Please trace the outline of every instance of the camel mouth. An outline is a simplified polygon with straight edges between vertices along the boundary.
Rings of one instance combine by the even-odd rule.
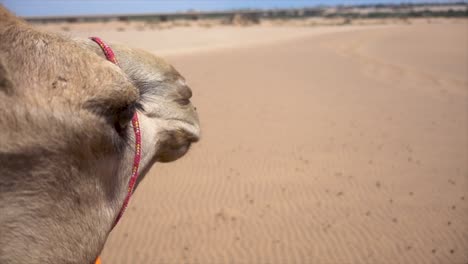
[[[176,122],[177,128],[178,126],[178,131],[185,135],[184,136],[187,142],[191,143],[195,143],[199,141],[200,139],[200,128],[198,122],[196,123],[181,119],[171,119],[171,121]]]
[[[159,162],[169,162],[174,161],[180,158],[186,154],[190,148],[192,144],[200,140],[200,130],[197,117],[193,120],[189,120],[176,118],[172,118],[168,120],[169,126],[173,128],[173,129],[165,131],[162,135],[162,139],[160,147],[158,151]]]

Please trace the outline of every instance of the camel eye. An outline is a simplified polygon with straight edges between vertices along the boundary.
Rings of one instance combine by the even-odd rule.
[[[133,106],[129,106],[121,110],[117,117],[116,123],[115,125],[117,132],[121,133],[124,132],[130,123],[133,116],[135,112],[135,107]]]

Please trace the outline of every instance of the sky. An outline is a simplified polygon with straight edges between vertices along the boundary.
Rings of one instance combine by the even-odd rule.
[[[261,8],[265,9],[276,8],[289,8],[310,7],[320,5],[359,4],[382,3],[395,3],[442,2],[454,2],[447,0],[408,0],[404,1],[394,0],[252,0],[159,0],[0,0],[0,2],[19,16],[44,16],[77,15],[108,14],[160,13],[173,12],[181,12],[189,10],[212,11],[253,8]]]

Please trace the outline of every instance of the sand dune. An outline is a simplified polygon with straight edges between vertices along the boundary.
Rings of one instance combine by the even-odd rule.
[[[196,52],[210,51],[224,49],[229,49],[241,47],[251,47],[254,45],[263,45],[288,40],[309,37],[313,35],[317,35],[354,30],[361,30],[365,27],[353,25],[339,27],[337,26],[329,26],[317,27],[312,30],[308,28],[293,26],[276,27],[274,26],[255,26],[245,27],[227,26],[210,28],[194,27],[193,28],[183,27],[176,28],[169,30],[152,30],[150,29],[143,31],[136,30],[129,27],[123,32],[112,28],[109,29],[103,28],[98,25],[89,24],[86,27],[77,25],[76,30],[65,32],[61,31],[61,27],[54,27],[48,26],[40,28],[75,37],[88,38],[86,37],[97,35],[104,39],[119,43],[124,43],[131,46],[141,48],[162,56],[190,54]],[[389,25],[371,25],[366,28],[375,27],[385,27]]]
[[[102,37],[114,41],[127,42],[165,55],[186,77],[194,92],[194,101],[199,110],[203,129],[203,138],[184,159],[171,164],[157,164],[140,186],[121,222],[112,233],[103,253],[103,263],[126,263],[468,263],[468,23],[450,23],[376,26],[372,27],[292,28],[259,27],[232,29],[185,29],[141,35],[135,32],[102,32]],[[171,51],[187,51],[178,55]],[[84,32],[70,32],[79,35]]]

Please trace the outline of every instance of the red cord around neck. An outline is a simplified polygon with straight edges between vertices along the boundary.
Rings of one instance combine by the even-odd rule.
[[[136,111],[132,118],[132,122],[135,138],[135,150],[134,159],[131,178],[130,178],[128,186],[127,194],[124,201],[120,211],[114,223],[112,228],[114,228],[122,216],[127,207],[135,186],[136,181],[138,178],[138,170],[141,159],[141,134],[138,117]],[[91,37],[90,39],[98,44],[101,48],[107,59],[118,66],[119,66],[118,62],[112,49],[99,38],[97,37]]]

